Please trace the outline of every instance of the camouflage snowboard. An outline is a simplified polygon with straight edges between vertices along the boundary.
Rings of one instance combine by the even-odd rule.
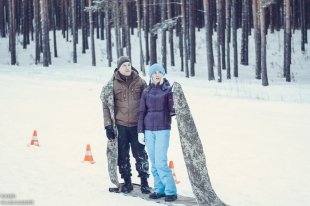
[[[174,205],[193,206],[198,205],[195,199],[196,198],[179,195],[178,194],[178,199],[172,202],[165,202],[164,198],[156,199],[151,199],[149,198],[149,194],[145,194],[141,193],[140,186],[139,184],[133,184],[133,191],[130,191],[132,192],[126,194],[119,192],[123,184],[122,182],[119,188],[109,188],[109,191],[112,192],[123,194],[123,195],[128,196],[136,197],[149,201],[155,202],[163,205],[167,205],[174,206]],[[154,190],[150,191],[153,192],[153,191]]]
[[[188,174],[194,195],[195,195],[198,205],[225,205],[219,198],[214,191],[211,185],[206,164],[205,155],[203,151],[203,147],[196,127],[187,102],[181,86],[179,83],[175,82],[173,85],[173,97],[176,116],[180,139],[183,155],[187,169]]]
[[[114,107],[114,103],[113,82],[113,77],[102,90],[100,97],[102,102],[104,102],[107,106],[109,108],[115,134],[116,134],[116,138],[113,140],[109,140],[107,144],[107,151],[108,169],[109,175],[111,182],[117,186],[119,188],[120,186],[118,178],[117,168],[118,166],[118,134],[115,122]]]

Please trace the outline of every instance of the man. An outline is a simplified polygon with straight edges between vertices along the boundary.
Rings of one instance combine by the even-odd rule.
[[[130,193],[133,189],[131,178],[131,168],[129,151],[131,146],[132,154],[136,161],[136,169],[138,172],[141,179],[141,192],[146,194],[150,193],[150,188],[147,179],[149,176],[148,172],[149,166],[147,154],[145,150],[145,146],[138,141],[137,124],[138,120],[140,99],[142,92],[146,87],[146,83],[139,75],[137,70],[131,66],[130,58],[122,56],[117,60],[117,67],[114,72],[113,79],[114,106],[115,120],[118,135],[115,134],[112,123],[111,113],[105,102],[103,100],[103,107],[104,123],[106,131],[106,135],[109,140],[112,140],[118,137],[118,165],[121,176],[124,180],[124,184],[121,190],[124,193]]]

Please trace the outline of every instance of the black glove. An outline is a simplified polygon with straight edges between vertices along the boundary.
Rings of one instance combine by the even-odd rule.
[[[115,139],[115,135],[114,130],[112,125],[109,125],[105,127],[106,131],[106,135],[109,140],[111,140]]]

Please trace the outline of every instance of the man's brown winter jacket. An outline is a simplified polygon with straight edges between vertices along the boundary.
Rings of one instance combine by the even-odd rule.
[[[114,80],[113,87],[114,93],[115,115],[116,124],[129,127],[137,126],[139,111],[139,104],[141,95],[143,91],[146,87],[146,83],[139,75],[137,70],[132,67],[132,72],[131,76],[126,79],[122,76],[120,74],[116,69],[114,75]],[[112,124],[110,112],[107,106],[103,102],[104,122],[104,127]]]

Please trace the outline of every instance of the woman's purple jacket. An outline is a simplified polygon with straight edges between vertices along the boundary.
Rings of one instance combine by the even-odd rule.
[[[168,81],[169,80],[164,79],[163,85],[156,85],[152,83],[143,91],[140,102],[139,111],[138,129],[138,133],[144,133],[145,130],[149,130],[154,131],[171,129],[171,114],[174,114],[173,104],[172,89]]]

